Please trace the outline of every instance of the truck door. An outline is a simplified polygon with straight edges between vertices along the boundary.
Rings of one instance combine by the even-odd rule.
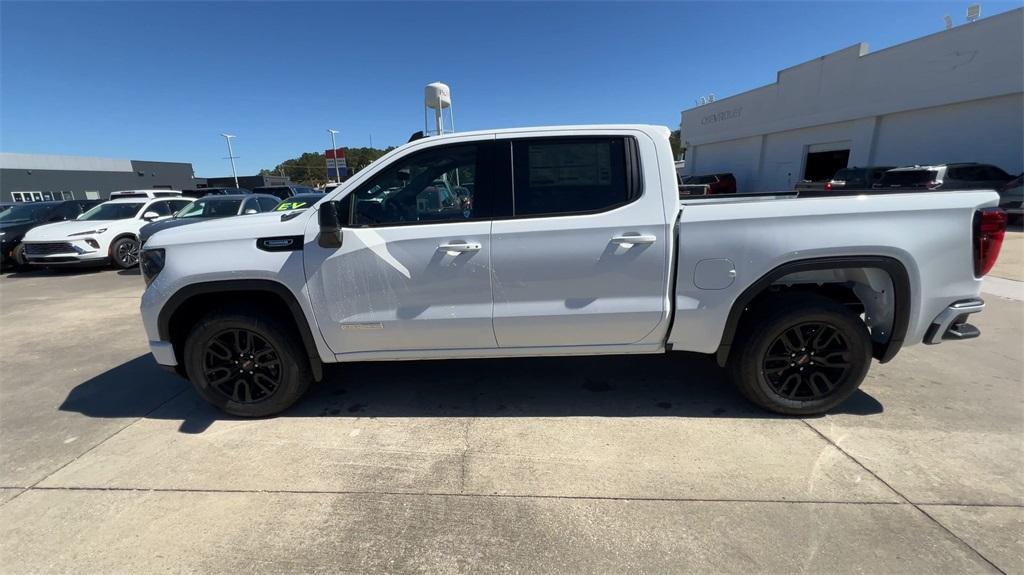
[[[494,330],[499,347],[527,347],[629,344],[640,341],[667,319],[669,233],[657,169],[652,165],[645,179],[639,157],[639,141],[629,136],[588,137],[564,137],[501,141],[496,158],[511,158],[512,217],[494,220],[491,239],[494,295]],[[653,158],[655,148],[648,138],[646,144]]]
[[[350,225],[342,230],[342,245],[338,248],[321,248],[316,241],[307,241],[304,257],[311,302],[324,338],[335,353],[453,349],[492,349],[496,347],[491,321],[490,217],[489,198],[491,140],[430,147],[395,160],[349,194]],[[462,198],[438,193],[437,181],[459,181],[466,193]]]

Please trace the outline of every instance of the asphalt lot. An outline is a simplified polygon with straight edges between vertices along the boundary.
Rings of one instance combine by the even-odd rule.
[[[975,318],[984,335],[975,341],[908,348],[891,364],[874,366],[861,391],[834,414],[808,419],[775,417],[748,406],[709,359],[690,355],[359,364],[338,369],[302,403],[278,418],[250,421],[227,417],[204,405],[185,382],[158,369],[148,355],[137,307],[143,284],[136,272],[97,271],[13,273],[0,278],[0,571],[8,573],[262,572],[517,573],[667,572],[1024,573],[1024,284],[1012,279],[1024,242],[1013,236],[993,284],[986,312]]]

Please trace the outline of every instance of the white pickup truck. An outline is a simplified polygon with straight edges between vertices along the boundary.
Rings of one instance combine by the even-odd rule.
[[[767,409],[787,415],[827,412],[856,391],[873,359],[887,363],[903,346],[977,337],[968,315],[981,311],[980,280],[996,260],[1006,223],[995,191],[935,192],[801,198],[788,193],[679,200],[668,129],[651,125],[532,128],[464,133],[415,140],[391,152],[307,209],[206,222],[156,233],[145,245],[140,264],[147,285],[140,307],[155,361],[189,378],[202,397],[229,413],[245,416],[271,415],[289,407],[323,374],[323,364],[355,361],[607,354],[651,354],[680,351],[714,354],[746,397]]]

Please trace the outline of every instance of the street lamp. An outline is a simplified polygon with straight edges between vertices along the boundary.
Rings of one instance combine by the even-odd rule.
[[[234,162],[235,156],[234,158],[231,143],[231,139],[236,137],[230,134],[224,133],[219,134],[226,139],[229,154],[228,158],[230,161],[231,167],[236,189],[239,188],[238,180]]]
[[[340,170],[338,166],[337,152],[337,148],[335,138],[336,134],[339,133],[339,130],[331,129],[327,129],[331,136],[332,146],[332,152],[334,155],[334,167],[336,183],[340,183]],[[330,181],[330,170],[328,170],[328,178]]]

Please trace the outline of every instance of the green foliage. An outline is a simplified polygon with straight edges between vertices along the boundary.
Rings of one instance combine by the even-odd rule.
[[[680,139],[680,130],[673,130],[670,134],[669,140],[672,149],[673,159],[678,160],[680,156],[682,149]]]
[[[271,170],[262,169],[259,175],[287,175],[291,180],[305,185],[316,186],[324,184],[327,180],[326,158],[322,152],[307,152],[298,157],[286,160]],[[345,148],[346,160],[350,176],[359,171],[394,148],[390,147],[383,149],[361,147],[363,148]]]

